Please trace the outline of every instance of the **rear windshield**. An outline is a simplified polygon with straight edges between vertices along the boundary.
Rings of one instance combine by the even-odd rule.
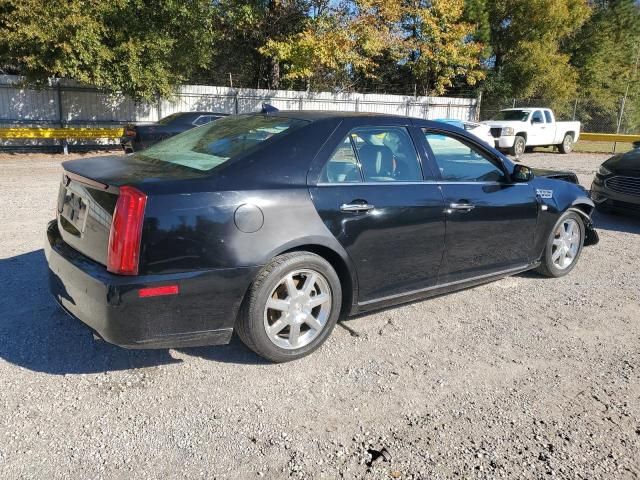
[[[506,110],[500,112],[495,116],[494,120],[513,121],[523,121],[521,122],[527,121],[530,112],[522,110]]]
[[[183,166],[202,171],[210,170],[233,158],[252,150],[265,141],[278,136],[291,129],[308,123],[307,121],[280,117],[272,117],[260,115],[241,115],[226,117],[203,126],[192,129],[161,142],[135,155],[139,158],[155,160]]]

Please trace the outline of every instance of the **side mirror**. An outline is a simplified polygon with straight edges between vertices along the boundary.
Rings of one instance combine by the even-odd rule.
[[[633,148],[638,149],[640,149],[640,141],[637,141],[633,142]]]
[[[517,182],[527,182],[533,179],[534,175],[532,170],[528,167],[520,164],[516,164],[511,175],[512,181]]]

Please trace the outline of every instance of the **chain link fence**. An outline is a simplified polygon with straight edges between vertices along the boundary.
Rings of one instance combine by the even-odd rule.
[[[547,100],[541,99],[508,99],[500,101],[484,101],[480,110],[480,120],[490,120],[501,110],[507,108],[525,108],[530,107],[550,108],[554,110],[558,120],[576,120],[581,122],[581,131],[592,133],[640,134],[640,99],[630,98],[622,98],[616,103],[609,102],[608,106],[588,98],[579,98],[563,105],[559,108]]]

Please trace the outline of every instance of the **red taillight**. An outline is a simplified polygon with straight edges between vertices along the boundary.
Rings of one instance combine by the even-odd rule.
[[[133,187],[123,186],[120,191],[113,216],[109,238],[107,261],[107,270],[113,273],[127,275],[137,275],[139,260],[141,235],[147,196]]]
[[[179,289],[178,285],[168,285],[164,286],[156,287],[151,287],[139,289],[138,293],[140,298],[141,298],[170,295],[175,295],[179,293]]]

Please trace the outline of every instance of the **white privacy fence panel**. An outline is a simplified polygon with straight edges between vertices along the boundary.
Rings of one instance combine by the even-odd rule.
[[[0,125],[4,126],[16,124],[27,125],[110,125],[134,122],[152,122],[175,112],[199,110],[233,114],[259,111],[263,103],[268,103],[281,110],[326,110],[371,112],[402,115],[429,119],[454,118],[465,120],[475,120],[478,115],[478,106],[476,98],[423,97],[377,94],[341,93],[254,89],[235,89],[228,87],[188,85],[180,87],[173,97],[147,103],[136,102],[126,96],[101,92],[95,88],[64,79],[55,81],[39,89],[22,86],[20,77],[4,75],[0,77]]]

